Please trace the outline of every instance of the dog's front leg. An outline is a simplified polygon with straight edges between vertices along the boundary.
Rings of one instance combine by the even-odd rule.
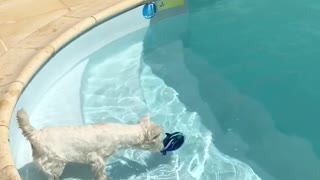
[[[91,166],[92,166],[92,170],[95,174],[97,178],[97,180],[107,180],[107,177],[105,171],[105,166],[104,159],[95,152],[92,152],[87,155],[87,159]]]

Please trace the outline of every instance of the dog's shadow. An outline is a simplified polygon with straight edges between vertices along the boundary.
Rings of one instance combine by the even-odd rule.
[[[146,166],[126,158],[122,157],[117,159],[127,162],[122,164],[120,161],[116,161],[110,164],[111,168],[106,173],[108,174],[108,178],[116,180],[123,179],[127,179],[133,175],[138,175],[145,172],[149,171],[157,167],[161,164],[166,164],[170,162],[170,155],[164,156],[158,154],[154,154],[149,157],[151,158],[146,159]],[[62,179],[73,178],[84,180],[89,180],[96,179],[89,165],[77,164],[70,163],[66,166],[62,175],[60,178]],[[29,163],[24,166],[18,170],[23,180],[46,180],[47,178],[43,172],[33,163]]]

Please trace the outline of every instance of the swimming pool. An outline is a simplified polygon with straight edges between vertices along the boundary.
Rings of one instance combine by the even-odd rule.
[[[318,12],[319,2],[311,0],[302,2],[298,1],[269,1],[236,0],[232,1],[218,1],[214,2],[202,1],[206,4],[198,7],[194,0],[194,8],[190,19],[191,23],[185,45],[201,58],[188,57],[185,64],[198,81],[198,87],[201,91],[201,97],[210,108],[210,112],[214,113],[222,130],[222,134],[216,133],[215,144],[221,151],[247,163],[264,179],[296,180],[303,179],[310,179],[315,180],[320,178],[320,174],[318,170],[320,166],[320,151],[318,124],[317,120],[320,100],[319,91],[319,60],[320,54],[318,50],[320,37],[317,30],[320,26],[316,22],[319,16]],[[209,121],[203,121],[207,126],[213,129],[217,126]],[[270,176],[263,176],[259,169],[265,172]],[[181,95],[184,90],[175,88]],[[208,113],[202,109],[199,115]],[[196,107],[193,102],[189,102],[190,106]],[[216,76],[221,77],[227,81],[216,78]],[[188,101],[189,95],[184,97]]]
[[[47,65],[42,68],[29,85],[19,100],[16,108],[24,107],[31,112],[32,123],[35,127],[54,126],[100,122],[115,116],[120,122],[131,123],[149,111],[156,122],[162,125],[167,132],[179,130],[187,135],[186,143],[180,150],[167,157],[134,150],[122,152],[107,165],[107,172],[112,179],[168,179],[235,180],[254,179],[283,180],[319,179],[319,145],[316,138],[320,136],[315,128],[316,109],[318,101],[316,80],[317,76],[316,63],[317,55],[315,39],[319,38],[310,19],[314,19],[316,3],[310,0],[303,7],[296,3],[274,3],[267,1],[237,0],[229,1],[189,1],[189,12],[165,19],[148,21],[140,19],[138,23],[127,19],[141,17],[141,7],[97,27],[70,44],[57,54]],[[13,117],[10,132],[11,146],[16,164],[24,179],[40,179],[44,177],[32,166],[30,148],[17,128]],[[66,168],[63,177],[89,179],[92,175],[83,167],[74,165]],[[129,29],[119,32],[113,30],[114,38],[107,35],[116,26]],[[295,18],[296,11],[307,12],[303,17]],[[285,13],[281,10],[288,5],[293,10]],[[301,61],[301,57],[310,57],[305,61]],[[315,44],[308,46],[311,42]]]

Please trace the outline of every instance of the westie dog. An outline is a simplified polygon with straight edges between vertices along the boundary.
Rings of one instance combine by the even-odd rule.
[[[39,130],[35,130],[30,124],[28,114],[22,109],[18,111],[17,116],[19,126],[22,130],[24,136],[30,141],[32,149],[34,161],[37,163],[44,173],[48,176],[49,180],[58,180],[62,173],[66,164],[71,162],[75,163],[90,164],[98,180],[106,180],[107,178],[105,171],[105,161],[118,150],[123,149],[134,148],[144,150],[160,152],[163,148],[162,137],[162,127],[152,122],[149,115],[148,115],[143,118],[136,124],[128,125],[130,124],[103,123],[79,126],[61,127],[49,127]]]

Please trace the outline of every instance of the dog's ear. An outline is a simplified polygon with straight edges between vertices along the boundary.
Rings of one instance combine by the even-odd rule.
[[[160,135],[161,137],[162,131],[162,127],[158,125],[154,124],[151,124],[149,127],[148,131],[147,132],[147,138],[149,141],[153,141],[157,139]]]
[[[161,135],[162,131],[162,127],[157,125],[152,122],[150,118],[150,114],[148,113],[138,122],[142,127],[145,133],[145,137],[148,141],[152,141],[154,140]]]
[[[139,124],[147,126],[150,124],[150,115],[148,112],[142,119],[138,121]]]
[[[157,125],[151,125],[150,129],[148,133],[148,137],[149,135],[148,139],[151,141],[155,140],[159,137],[161,136],[162,132],[162,127]]]

